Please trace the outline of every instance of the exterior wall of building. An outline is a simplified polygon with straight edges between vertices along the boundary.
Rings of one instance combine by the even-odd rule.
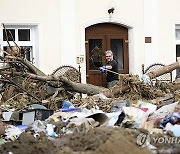
[[[130,70],[130,73],[141,73],[141,64],[143,63],[144,53],[144,40],[144,9],[143,0],[137,0],[134,4],[134,1],[130,0],[125,1],[121,0],[116,0],[112,1],[108,0],[98,0],[100,1],[93,0],[90,2],[87,0],[81,1],[83,0],[77,0],[76,7],[76,20],[78,24],[76,24],[77,28],[76,31],[79,36],[78,32],[81,33],[80,39],[81,40],[77,39],[77,49],[81,52],[80,54],[84,55],[85,53],[85,37],[84,39],[85,33],[85,28],[94,24],[100,23],[102,22],[120,24],[118,25],[123,25],[129,29],[128,31],[129,39],[129,56],[130,62],[129,66]],[[115,7],[114,13],[110,16],[108,13],[108,9],[112,8],[110,7]],[[85,64],[82,64],[82,69],[84,75],[85,73]]]
[[[145,16],[144,17],[145,32],[145,36],[149,36],[152,37],[152,43],[146,43],[145,46],[145,52],[144,57],[146,67],[147,66],[153,63],[162,63],[166,65],[170,64],[176,61],[176,50],[175,29],[175,25],[180,24],[180,15],[178,9],[179,4],[180,6],[180,1],[176,0],[168,1],[158,0],[154,0],[148,1],[150,0],[145,0],[144,3]],[[173,71],[173,79],[174,79],[176,75],[176,71]]]
[[[175,25],[180,23],[180,14],[178,8],[179,4],[180,6],[180,1],[176,0],[170,1],[165,1],[162,0],[158,1],[158,24],[159,38],[158,36],[159,41],[158,46],[159,44],[159,52],[161,56],[160,55],[159,60],[164,62],[166,64],[170,63],[175,62],[176,58],[175,38]],[[162,6],[164,7],[161,7]]]
[[[38,29],[36,32],[37,32],[38,39],[36,43],[38,44],[38,49],[35,51],[38,51],[35,56],[35,62],[36,66],[40,68],[43,71],[48,74],[52,73],[52,71],[60,65],[60,1],[58,0],[48,1],[50,0],[18,0],[14,1],[10,0],[0,0],[0,23],[2,23],[12,25],[37,25]],[[2,31],[2,25],[0,25],[1,30],[0,34]],[[2,38],[0,38],[0,43],[2,40]]]
[[[51,1],[47,0],[20,0],[16,1],[6,0],[0,0],[0,23],[10,24],[33,25],[37,26],[38,47],[37,52],[35,55],[35,64],[43,71],[47,74],[53,73],[51,72],[61,65],[71,65],[78,68],[78,64],[76,64],[76,57],[82,55],[85,59],[85,28],[94,24],[106,22],[107,23],[113,23],[123,25],[128,28],[129,44],[129,63],[130,73],[141,75],[142,63],[146,66],[156,62],[166,64],[175,63],[176,57],[175,25],[180,23],[180,15],[177,7],[180,6],[180,0],[174,0],[169,1],[159,0],[125,0],[90,0],[55,0]],[[82,81],[86,83],[86,58],[81,65]],[[110,16],[108,13],[108,8],[115,7],[114,13]],[[145,37],[151,37],[152,43],[145,43]],[[0,26],[0,34],[2,31],[2,26]],[[3,40],[0,36],[0,42]]]

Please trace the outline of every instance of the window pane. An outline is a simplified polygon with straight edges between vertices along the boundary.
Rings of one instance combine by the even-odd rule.
[[[8,41],[13,41],[14,40],[15,42],[15,29],[6,29],[6,32],[5,34],[5,29],[3,29],[3,41],[7,41],[7,40],[8,37]],[[7,39],[6,37],[6,33],[7,33]]]
[[[118,62],[118,69],[124,69],[124,60],[123,56],[124,58],[123,44],[123,40],[121,39],[112,39],[110,40],[111,46],[111,50],[112,50],[114,55],[114,59]]]
[[[23,50],[21,50],[26,52],[21,54],[24,54],[26,59],[32,62],[32,46],[22,46],[20,47],[24,49]]]
[[[180,29],[176,29],[176,40],[180,40]]]
[[[95,70],[99,69],[100,66],[102,66],[102,59],[104,52],[103,54],[102,45],[102,40],[100,39],[90,39],[89,42],[89,55],[90,57],[89,62],[89,66],[90,70]]]
[[[3,49],[5,51],[9,53],[10,54],[17,55],[17,54],[22,56],[23,57],[24,57],[28,60],[32,62],[33,58],[32,60],[33,54],[32,56],[33,52],[32,54],[32,48],[34,47],[30,46],[20,46],[21,50],[19,52],[19,49],[17,53],[17,51],[16,48],[14,53],[8,46],[4,46]],[[12,48],[13,50],[15,49],[13,47],[15,47],[16,46],[13,46]],[[7,55],[5,53],[4,52],[3,56]]]
[[[18,40],[21,41],[30,41],[30,29],[18,29]]]
[[[10,46],[4,46],[3,49],[5,51],[9,54],[11,55],[18,56],[20,53],[20,51],[18,47],[14,46],[8,47]],[[6,53],[2,54],[5,56],[6,56]]]
[[[180,56],[180,45],[176,45],[176,59],[178,60]],[[180,68],[177,68],[176,71],[176,78],[180,78]]]

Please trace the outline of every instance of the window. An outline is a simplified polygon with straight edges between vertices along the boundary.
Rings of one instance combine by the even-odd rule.
[[[123,39],[110,39],[111,49],[112,50],[114,55],[114,59],[118,62],[118,69],[122,69],[120,70],[124,69],[124,56],[123,43]]]
[[[176,24],[175,27],[175,37],[176,51],[176,62],[180,57],[180,24]],[[177,68],[176,71],[176,78],[180,78],[180,68]]]
[[[33,34],[37,28],[37,26],[27,25],[5,25],[6,29],[7,30],[3,29],[2,31],[3,35],[1,37],[2,42],[1,44],[1,48],[6,51],[8,46],[7,39],[12,47],[13,46],[15,45],[14,42],[19,46],[25,49],[26,53],[25,56],[28,60],[32,62],[34,58],[32,57],[36,54],[33,54],[35,50],[36,48],[37,50],[37,44],[34,44],[36,38],[38,37],[34,35]]]
[[[175,37],[176,41],[179,41],[180,39],[180,24],[176,24],[175,27]]]
[[[180,40],[180,29],[176,29],[176,40]]]
[[[8,41],[6,40],[11,41],[15,40],[15,29],[7,29],[7,34],[6,32],[3,28],[3,41]]]
[[[30,29],[18,29],[18,41],[30,41]]]

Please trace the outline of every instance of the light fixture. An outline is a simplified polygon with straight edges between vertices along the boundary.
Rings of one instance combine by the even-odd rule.
[[[107,0],[109,1],[108,4],[109,2],[108,7],[108,11],[109,15],[112,15],[113,14],[116,7],[116,2],[113,0]]]
[[[108,13],[111,14],[113,14],[115,9],[113,7],[109,9],[108,8]]]

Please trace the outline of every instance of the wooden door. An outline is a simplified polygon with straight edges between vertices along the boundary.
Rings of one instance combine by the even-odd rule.
[[[118,62],[118,69],[119,73],[129,73],[129,68],[128,47],[128,29],[118,25],[110,24],[106,24],[102,23],[104,24],[99,24],[91,26],[86,29],[86,67],[87,73],[86,71],[87,83],[88,83],[100,86],[106,86],[106,75],[99,72],[99,67],[106,65],[105,55],[105,51],[110,49],[112,50],[114,55],[114,59]]]
[[[105,64],[104,52],[106,49],[106,44],[105,40],[106,40],[104,35],[87,35],[85,39],[89,41],[86,41],[87,45],[86,50],[86,63],[87,75],[86,73],[87,81],[88,83],[100,86],[105,86],[105,74],[101,74],[99,71],[99,67],[100,67]]]

